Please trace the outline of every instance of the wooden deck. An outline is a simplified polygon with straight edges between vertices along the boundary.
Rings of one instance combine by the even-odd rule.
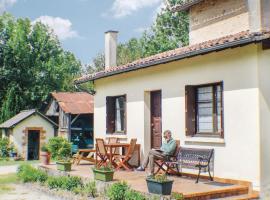
[[[173,188],[173,192],[180,193],[184,194],[185,200],[195,200],[218,199],[256,199],[259,195],[254,195],[250,187],[247,183],[243,184],[240,182],[233,183],[230,181],[224,181],[216,180],[212,182],[206,179],[201,179],[197,185],[193,176],[185,176],[181,177],[175,176],[169,176],[169,178],[174,180]],[[131,172],[123,171],[116,171],[114,177],[116,181],[126,181],[130,185],[132,189],[145,193],[147,193],[147,187],[145,179],[147,172],[139,172],[135,171]],[[91,169],[93,165],[83,163],[77,166],[75,165],[72,166],[72,171],[68,173],[74,176],[78,176],[89,179],[94,179],[93,174]],[[50,164],[52,165],[40,166],[51,170],[56,170],[56,164]]]

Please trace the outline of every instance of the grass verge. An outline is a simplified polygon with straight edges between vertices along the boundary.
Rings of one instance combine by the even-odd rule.
[[[29,164],[33,164],[41,162],[39,160],[29,161],[21,161],[7,160],[0,160],[0,166],[9,166],[14,165]]]
[[[17,183],[18,181],[18,179],[15,173],[14,174],[10,174],[0,175],[0,195],[10,191],[14,189],[11,185],[10,187],[10,184]]]

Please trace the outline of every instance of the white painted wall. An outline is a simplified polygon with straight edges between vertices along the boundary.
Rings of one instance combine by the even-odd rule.
[[[106,96],[111,96],[125,94],[127,95],[127,136],[120,136],[126,140],[135,137],[142,146],[142,155],[150,149],[150,129],[149,96],[149,91],[162,89],[162,126],[163,130],[170,129],[173,133],[173,138],[181,140],[181,145],[184,146],[202,148],[215,148],[215,176],[223,178],[227,178],[252,181],[256,189],[260,186],[260,159],[259,104],[259,96],[257,73],[257,45],[250,45],[245,47],[226,50],[221,52],[196,57],[136,71],[101,79],[95,81],[95,88],[97,92],[95,96],[95,114],[94,124],[96,137],[106,137]],[[222,81],[224,81],[224,139],[191,138],[185,137],[185,85],[193,85]]]
[[[46,129],[46,140],[44,141],[48,142],[49,139],[53,137],[54,137],[54,128],[52,124],[47,121],[43,118],[38,115],[32,115],[32,116],[26,119],[13,128],[13,133],[14,134],[10,135],[10,139],[14,144],[17,149],[19,154],[22,154],[23,150],[23,144],[22,146],[23,140],[22,138],[24,134],[23,131],[24,130],[28,127],[42,127],[45,131]],[[26,154],[27,156],[27,151]]]
[[[259,47],[259,55],[258,59],[259,67],[258,65],[259,79],[259,91],[260,113],[260,140],[261,146],[260,144],[261,158],[261,173],[262,199],[270,199],[270,77],[270,50],[266,50],[262,51]]]

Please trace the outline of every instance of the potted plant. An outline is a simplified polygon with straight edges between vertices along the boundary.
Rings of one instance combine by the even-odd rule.
[[[43,165],[49,165],[50,163],[51,154],[49,150],[47,145],[45,144],[41,147],[41,151],[40,155],[41,161]]]
[[[154,176],[150,176],[146,178],[147,185],[149,193],[159,194],[164,195],[171,195],[173,180],[168,180],[166,174],[158,174]]]
[[[10,142],[9,152],[10,150],[10,155],[13,159],[17,157],[17,149],[12,142],[11,144]]]
[[[71,171],[71,149],[71,143],[70,143],[65,139],[61,137],[54,137],[49,140],[48,147],[50,151],[52,154],[52,158],[56,159],[57,160],[56,165],[57,163],[57,169],[63,171]]]
[[[98,180],[104,181],[106,182],[111,181],[113,180],[114,172],[113,168],[110,166],[102,166],[98,168],[98,167],[93,168],[93,171],[95,179]]]

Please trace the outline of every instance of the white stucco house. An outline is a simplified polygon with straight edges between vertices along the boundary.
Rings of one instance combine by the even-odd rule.
[[[8,120],[0,124],[0,132],[1,137],[8,137],[11,143],[13,143],[17,151],[18,155],[20,155],[23,159],[28,160],[39,160],[40,152],[41,147],[46,143],[47,143],[49,139],[55,136],[57,132],[57,125],[52,121],[41,113],[36,110],[24,110]]]
[[[269,195],[270,183],[270,60],[270,9],[269,1],[263,0],[196,0],[177,6],[177,10],[186,9],[190,14],[190,45],[142,59],[133,62],[122,66],[115,66],[115,52],[116,32],[106,32],[106,70],[84,76],[76,80],[74,84],[79,84],[89,81],[93,81],[96,93],[94,97],[94,127],[95,137],[118,137],[128,141],[132,138],[137,138],[142,148],[142,156],[152,147],[160,146],[162,139],[161,132],[167,129],[172,130],[174,138],[180,140],[181,146],[199,148],[215,148],[214,165],[215,177],[248,181],[252,183],[254,189],[261,191],[264,196]]]

